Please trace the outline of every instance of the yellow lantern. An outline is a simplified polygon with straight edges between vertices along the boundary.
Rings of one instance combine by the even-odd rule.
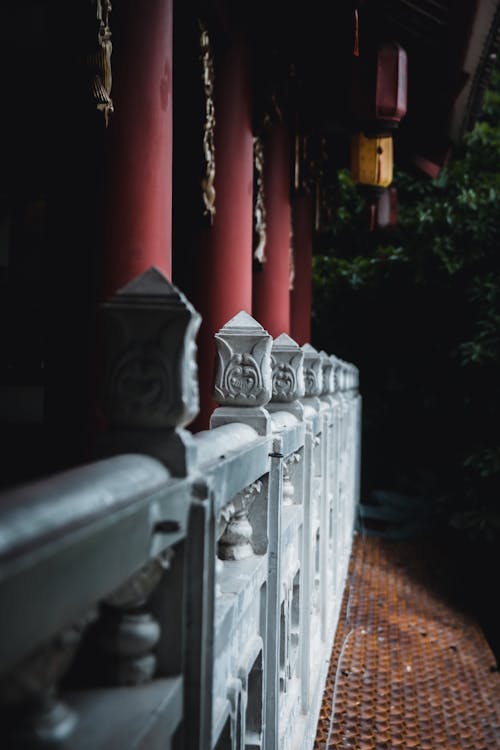
[[[352,136],[351,145],[351,174],[354,181],[359,184],[382,188],[386,188],[391,184],[393,176],[393,142],[391,136],[383,136],[367,137],[361,132]]]

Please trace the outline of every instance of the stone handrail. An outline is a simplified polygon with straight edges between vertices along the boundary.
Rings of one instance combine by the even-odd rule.
[[[285,333],[274,340],[248,313],[240,312],[216,334],[217,356],[214,397],[218,403],[209,430],[193,435],[184,428],[197,412],[196,333],[200,319],[183,295],[153,268],[120,292],[106,305],[106,361],[102,407],[111,427],[98,446],[103,460],[0,495],[0,600],[3,636],[0,640],[0,737],[7,747],[123,748],[264,749],[311,748],[348,565],[359,486],[360,404],[357,368],[308,345],[300,347]]]

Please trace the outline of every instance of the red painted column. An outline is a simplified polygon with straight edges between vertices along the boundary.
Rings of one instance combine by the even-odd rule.
[[[112,57],[113,81],[112,96],[115,110],[109,120],[109,160],[107,166],[104,224],[103,292],[106,297],[152,265],[170,277],[171,268],[172,192],[172,0],[150,0],[141,7],[133,0],[123,0],[113,6],[112,23],[114,49]]]
[[[305,194],[295,196],[293,203],[293,220],[295,263],[295,275],[294,288],[291,294],[291,337],[301,345],[310,342],[311,334],[312,280],[313,211],[313,205],[312,196]]]
[[[216,210],[212,226],[204,232],[200,242],[198,267],[192,271],[197,274],[199,282],[196,298],[191,300],[202,316],[202,323],[198,337],[198,351],[200,394],[200,415],[193,426],[193,430],[206,428],[211,413],[215,405],[212,400],[212,380],[215,358],[214,334],[232,317],[241,310],[251,313],[252,275],[253,159],[253,139],[251,123],[251,91],[245,46],[239,38],[233,38],[231,46],[222,50],[215,49],[215,108],[216,112],[215,145],[216,174],[215,178]]]
[[[283,124],[274,124],[264,140],[264,197],[266,212],[266,246],[265,251],[266,261],[254,274],[253,305],[253,315],[274,338],[284,332],[289,334],[290,324],[290,253],[291,231],[290,178],[290,139],[289,132]]]

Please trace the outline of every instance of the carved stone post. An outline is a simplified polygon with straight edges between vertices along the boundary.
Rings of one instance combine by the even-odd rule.
[[[269,401],[272,395],[271,350],[272,339],[265,329],[247,313],[242,310],[226,324],[215,336],[217,351],[217,366],[214,387],[214,399],[220,406],[213,413],[210,422],[210,428],[233,422],[243,422],[253,427],[261,435],[269,434],[271,430],[270,418],[267,410],[263,408]]]
[[[299,420],[303,420],[303,405],[297,400],[303,397],[305,393],[304,374],[303,364],[304,360],[304,353],[295,341],[284,333],[274,340],[271,352],[272,378],[272,400],[268,407],[270,411],[284,410],[293,413]]]
[[[304,418],[304,408],[299,399],[303,397],[305,392],[303,367],[304,353],[296,342],[284,332],[274,340],[271,352],[272,378],[272,399],[267,408],[271,412],[284,411],[291,412],[301,423]],[[296,501],[294,484],[292,480],[295,465],[301,461],[300,453],[295,453],[283,460],[283,505],[292,505]],[[303,477],[299,482],[302,492]]]
[[[151,268],[118,291],[104,306],[105,321],[104,334],[105,358],[103,399],[103,411],[112,428],[101,440],[101,453],[134,451],[150,454],[162,461],[175,476],[184,476],[195,461],[195,450],[190,433],[183,429],[197,414],[199,401],[198,392],[195,337],[200,323],[200,317],[181,292],[174,286],[156,268]]]
[[[100,447],[102,453],[142,452],[159,458],[175,476],[186,476],[197,460],[193,437],[184,428],[198,412],[198,392],[195,338],[201,319],[183,295],[158,269],[150,268],[119,291],[104,306],[104,334],[105,356],[103,398],[103,411],[112,428],[101,439]],[[159,626],[146,607],[147,599],[161,577],[166,561],[162,558],[152,560],[103,603],[100,620],[95,629],[96,644],[103,655],[102,666],[104,682],[115,684],[137,684],[150,680],[155,671],[156,661],[153,650],[160,636]]]

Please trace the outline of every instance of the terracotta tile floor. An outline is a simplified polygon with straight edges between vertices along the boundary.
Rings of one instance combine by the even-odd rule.
[[[318,750],[387,750],[413,748],[421,750],[493,750],[500,747],[500,674],[495,669],[495,659],[480,629],[473,619],[453,606],[435,589],[429,588],[428,579],[433,573],[433,559],[416,543],[392,543],[371,537],[356,536],[339,626],[336,637],[314,747]],[[496,573],[492,580],[492,596],[498,597],[498,577]]]

